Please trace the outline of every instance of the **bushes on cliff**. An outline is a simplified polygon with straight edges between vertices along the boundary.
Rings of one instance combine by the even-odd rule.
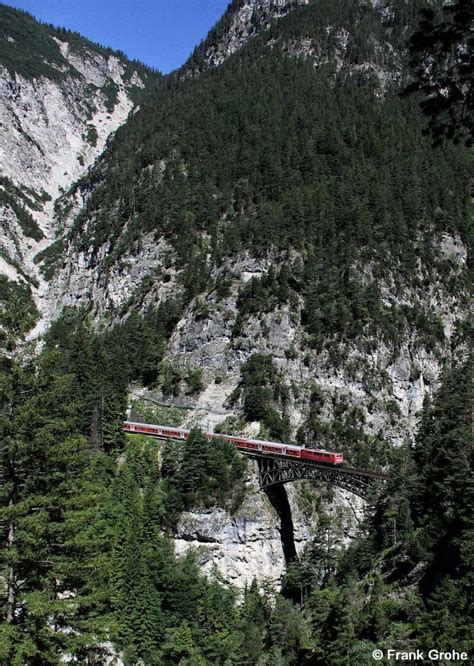
[[[241,367],[241,380],[233,399],[240,398],[245,418],[250,421],[259,421],[268,431],[269,437],[282,441],[287,441],[290,433],[289,424],[277,411],[277,406],[283,402],[285,397],[285,391],[278,372],[270,356],[259,354],[254,354]]]

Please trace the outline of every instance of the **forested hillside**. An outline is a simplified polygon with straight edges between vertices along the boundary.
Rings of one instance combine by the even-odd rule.
[[[398,95],[407,79],[405,42],[415,25],[418,5],[401,0],[386,7],[369,3],[317,2],[298,7],[252,39],[222,65],[189,79],[171,75],[153,99],[132,117],[93,170],[57,207],[57,223],[66,229],[44,256],[41,269],[51,282],[49,293],[50,316],[57,317],[64,305],[90,307],[97,321],[113,321],[133,348],[134,379],[176,395],[184,392],[187,375],[201,372],[200,394],[220,379],[221,407],[242,408],[234,399],[243,366],[253,353],[268,355],[281,373],[278,407],[290,430],[314,441],[316,430],[334,447],[333,412],[339,410],[344,423],[350,410],[359,435],[349,434],[351,455],[376,458],[383,439],[402,441],[413,434],[425,394],[434,393],[444,359],[462,342],[467,305],[467,228],[470,215],[469,176],[473,155],[449,143],[435,150],[422,133],[425,124],[416,99]],[[318,391],[325,397],[317,414],[311,396]],[[364,444],[363,431],[373,439]]]
[[[350,548],[340,551],[330,515],[320,514],[318,528],[299,561],[289,567],[280,593],[253,585],[240,597],[216,574],[209,580],[201,574],[192,554],[183,559],[174,556],[171,535],[182,509],[210,505],[234,506],[244,492],[245,462],[230,444],[209,443],[196,431],[185,445],[161,445],[145,438],[126,442],[119,428],[125,404],[126,375],[119,372],[120,359],[80,322],[52,327],[36,369],[4,360],[2,368],[1,520],[4,531],[0,565],[1,587],[0,659],[7,664],[59,664],[63,654],[72,654],[78,663],[103,663],[107,655],[122,652],[124,664],[235,664],[370,664],[372,649],[432,647],[471,651],[472,529],[471,445],[469,421],[472,399],[472,364],[466,363],[446,371],[436,399],[425,408],[415,448],[398,449],[391,471],[392,479],[375,505],[367,507],[367,516]],[[180,447],[189,447],[188,456],[181,456]]]
[[[469,430],[472,400],[472,363],[469,359],[469,224],[472,220],[472,151],[448,141],[434,148],[416,97],[401,94],[409,80],[407,43],[417,24],[421,0],[275,2],[236,0],[182,69],[158,80],[151,72],[73,34],[39,25],[21,13],[11,12],[0,28],[0,61],[7,81],[22,77],[24,86],[57,86],[76,95],[69,136],[78,130],[84,141],[64,179],[52,163],[30,154],[40,184],[55,176],[53,199],[1,180],[0,207],[5,238],[18,238],[17,223],[32,242],[19,250],[0,286],[0,342],[7,349],[0,362],[0,662],[15,666],[69,663],[142,665],[254,664],[344,666],[372,664],[373,649],[472,650],[472,443]],[[278,562],[260,541],[241,556],[249,581],[238,589],[229,582],[226,546],[213,538],[218,520],[229,522],[252,504],[259,516],[242,513],[244,523],[269,521],[262,508],[275,512],[266,496],[256,498],[256,465],[223,440],[209,442],[198,427],[342,452],[348,464],[386,472],[391,478],[364,503],[322,483],[303,481],[281,488],[280,505],[274,501],[283,532],[282,506],[308,524],[296,557],[277,584],[263,573],[286,566],[282,548]],[[120,428],[131,404],[146,419],[193,427],[188,442],[164,442],[125,435]],[[191,542],[183,521],[201,513],[209,527],[199,548],[178,551],[178,533]],[[257,550],[267,558],[261,572],[247,554]],[[107,124],[96,146],[91,125],[99,128]],[[89,77],[102,81],[91,93]],[[30,134],[40,121],[31,115]]]

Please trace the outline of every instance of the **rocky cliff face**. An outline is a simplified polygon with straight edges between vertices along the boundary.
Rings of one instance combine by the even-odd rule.
[[[274,588],[278,588],[286,568],[283,553],[280,518],[264,493],[258,489],[256,463],[251,461],[250,472],[246,485],[246,498],[236,513],[230,516],[224,509],[215,509],[204,512],[195,511],[183,513],[175,531],[174,541],[177,554],[184,554],[191,549],[198,553],[198,560],[204,572],[210,575],[216,569],[223,578],[239,588],[244,588],[256,579],[260,584],[269,583]],[[336,539],[341,543],[347,544],[355,535],[358,523],[362,516],[363,501],[340,489],[335,489],[331,513]],[[286,486],[292,512],[296,550],[299,555],[318,529],[319,519],[315,505],[305,506],[300,488],[290,485]],[[317,496],[317,489],[308,482],[300,482],[306,485],[307,494]]]
[[[395,354],[392,344],[370,338],[339,344],[339,363],[327,352],[316,352],[308,349],[300,311],[282,305],[271,312],[248,316],[239,335],[234,333],[238,310],[237,299],[242,286],[253,278],[262,278],[275,261],[270,257],[264,260],[246,256],[232,262],[232,270],[236,277],[230,294],[224,301],[214,292],[203,293],[191,303],[183,318],[178,324],[170,341],[167,362],[181,367],[205,369],[206,387],[196,402],[196,408],[204,411],[209,402],[223,410],[240,381],[240,367],[254,353],[270,355],[291,391],[286,408],[294,434],[303,425],[309,411],[311,387],[317,384],[327,399],[319,418],[330,422],[337,404],[358,408],[365,433],[373,436],[382,433],[385,440],[394,444],[413,439],[424,400],[436,390],[444,356],[449,355],[452,339],[466,312],[468,294],[452,294],[440,283],[433,283],[422,295],[406,288],[401,295],[395,284],[384,284],[383,299],[393,305],[401,303],[435,313],[441,322],[444,337],[443,352],[429,349],[417,333],[407,329]],[[446,235],[439,241],[442,254],[450,263],[453,276],[465,274],[468,251],[459,237]],[[203,303],[208,313],[203,323],[202,316]],[[207,422],[215,425],[216,418],[211,415]]]
[[[205,69],[218,66],[247,43],[249,39],[268,29],[272,21],[276,20],[286,15],[297,7],[308,4],[310,0],[234,0],[222,18],[195,52],[184,68],[187,75],[190,73],[197,74]]]
[[[293,300],[241,315],[241,294],[251,280],[263,280],[273,270],[308,260],[302,249],[241,248],[223,257],[212,258],[212,244],[227,236],[233,219],[253,213],[258,196],[238,197],[236,190],[250,190],[248,173],[223,185],[232,192],[228,208],[217,206],[208,228],[200,228],[194,239],[204,258],[206,273],[198,294],[186,300],[181,318],[168,340],[163,363],[170,368],[202,371],[203,387],[187,400],[191,409],[183,424],[232,429],[244,406],[237,394],[243,365],[256,353],[270,356],[286,395],[276,407],[288,422],[292,437],[317,444],[318,429],[326,433],[326,445],[338,450],[342,440],[354,461],[362,448],[366,463],[385,460],[383,451],[414,438],[423,401],[436,391],[443,363],[452,353],[467,310],[466,268],[467,248],[455,224],[440,231],[430,219],[417,239],[410,238],[407,249],[416,256],[412,276],[386,272],[379,278],[384,261],[353,260],[349,270],[362,285],[375,284],[380,305],[387,309],[424,313],[435,322],[436,336],[410,324],[399,328],[396,341],[370,332],[335,342],[324,331],[319,349],[309,342],[303,294],[296,291]],[[187,261],[179,260],[174,235],[162,232],[172,211],[152,219],[156,227],[143,229],[146,211],[134,205],[141,198],[147,200],[168,175],[170,188],[179,177],[184,181],[202,177],[202,192],[211,190],[216,201],[222,194],[197,168],[186,163],[185,148],[179,145],[181,126],[173,134],[173,145],[165,158],[161,145],[129,175],[134,188],[129,201],[117,193],[109,209],[102,199],[88,210],[95,193],[115,174],[106,170],[110,151],[103,152],[107,139],[134,109],[135,92],[145,84],[144,76],[113,55],[82,50],[79,55],[64,37],[54,39],[65,71],[60,81],[46,77],[30,77],[2,68],[0,144],[8,201],[0,199],[4,253],[0,265],[9,278],[36,280],[35,293],[43,318],[31,335],[35,337],[68,306],[86,306],[98,320],[116,326],[134,310],[143,313],[172,297],[183,297]],[[245,62],[250,67],[281,48],[282,59],[311,61],[311,72],[332,65],[331,82],[347,74],[356,88],[358,77],[376,78],[375,95],[382,106],[388,88],[400,79],[401,64],[386,3],[374,3],[379,9],[369,14],[370,26],[349,16],[342,21],[329,15],[320,26],[318,15],[311,15],[312,37],[306,23],[290,25],[291,9],[311,3],[258,0],[237,1],[183,70],[195,73],[220,66],[252,37],[265,33],[275,17],[280,30]],[[258,494],[253,474],[245,504],[234,517],[219,511],[184,514],[175,534],[177,551],[198,546],[205,571],[217,565],[224,576],[241,585],[255,576],[279,581],[284,566],[277,517],[264,496]],[[336,146],[344,142],[347,156],[357,143],[357,129],[350,128],[343,138],[331,129],[322,137],[317,113],[304,146],[309,160],[316,153],[329,157],[324,167],[331,170]],[[361,505],[339,490],[332,499],[334,511],[342,512],[341,529],[349,537]],[[299,548],[309,537],[315,516],[301,514],[297,490],[289,490]],[[272,137],[274,121],[270,116],[254,131],[254,143],[245,146],[240,160],[249,162],[262,135]],[[304,214],[306,182],[290,194],[295,219]],[[323,191],[314,193],[329,212],[344,197],[330,189],[328,199]],[[273,174],[282,189],[288,181],[303,182],[305,165],[298,172]],[[460,220],[462,210],[451,210],[441,194],[436,216]],[[38,227],[31,238],[13,202],[19,202]],[[191,200],[176,226],[185,227],[203,202]],[[367,204],[360,217],[377,204],[367,183],[357,200]],[[64,193],[102,153],[100,165],[72,191]],[[435,244],[437,268],[421,259],[423,247]],[[315,253],[324,256],[331,230],[322,229]],[[334,235],[359,225],[358,213],[351,213]],[[55,239],[57,244],[51,256],[43,252],[40,273],[33,259]],[[384,165],[376,147],[370,168],[377,174]],[[273,163],[265,154],[258,172],[271,173]],[[246,426],[253,436],[266,435],[258,422]],[[412,170],[415,181],[426,168],[422,157]],[[209,113],[222,125],[220,99]],[[148,116],[136,115],[136,130],[158,110],[153,108]],[[274,98],[287,86],[287,78],[275,82]],[[378,249],[382,258],[386,240],[378,229]],[[302,105],[295,124],[304,125],[306,106]],[[207,128],[206,146],[213,145],[213,127]],[[408,230],[420,220],[400,218]],[[226,103],[232,108],[242,99],[237,95]],[[256,99],[251,76],[247,94]],[[258,215],[250,219],[257,227],[262,221]],[[199,77],[181,83],[197,85]],[[197,131],[192,117],[190,137]],[[330,187],[337,186],[337,169]],[[267,141],[269,152],[277,142]],[[225,291],[216,288],[226,281]],[[402,10],[410,4],[399,1]]]
[[[126,119],[134,105],[130,95],[130,89],[144,84],[137,74],[132,85],[123,81],[124,67],[116,57],[105,58],[91,55],[89,59],[72,58],[76,66],[81,69],[81,78],[69,77],[60,83],[46,79],[32,80],[17,74],[12,74],[0,66],[0,157],[3,177],[25,194],[23,200],[25,208],[38,224],[45,239],[52,238],[51,224],[54,201],[80,177],[103,151],[107,139]],[[29,273],[36,274],[30,258],[39,250],[43,249],[46,243],[32,239],[22,230],[19,221],[12,223],[11,218],[4,226],[2,244],[9,248],[8,255],[13,265],[18,262]],[[116,98],[109,106],[103,88],[112,82],[117,86]],[[12,216],[13,210],[7,204],[3,211],[4,218]],[[29,205],[27,198],[31,190],[36,196]],[[65,53],[70,53],[65,41],[62,46]]]
[[[1,271],[11,280],[29,282],[39,305],[38,297],[44,289],[44,281],[33,259],[54,241],[56,231],[52,225],[55,202],[77,180],[85,173],[103,151],[109,138],[134,109],[149,77],[147,69],[129,62],[123,57],[94,45],[71,34],[58,32],[36,23],[29,15],[2,7],[2,26],[0,60],[0,222]],[[31,64],[26,39],[41,40],[35,63]],[[22,32],[30,29],[27,38]]]

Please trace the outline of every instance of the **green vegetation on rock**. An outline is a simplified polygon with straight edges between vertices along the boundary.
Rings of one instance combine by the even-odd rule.
[[[39,226],[25,207],[25,204],[34,209],[38,210],[39,207],[35,199],[31,200],[28,196],[28,193],[23,192],[12,184],[10,180],[4,177],[0,177],[0,206],[6,207],[11,209],[15,215],[22,230],[25,235],[37,241],[41,240],[44,236]]]
[[[43,254],[45,276],[53,275],[68,248],[94,253],[110,242],[104,274],[126,253],[139,254],[144,233],[171,244],[168,269],[175,271],[178,287],[155,307],[143,305],[159,272],[140,281],[131,301],[109,313],[116,322],[93,320],[89,310],[66,310],[49,328],[37,358],[13,356],[14,343],[31,328],[38,316],[27,285],[0,279],[0,325],[8,353],[0,358],[0,664],[58,666],[65,661],[98,665],[119,657],[126,666],[180,665],[347,666],[371,664],[373,649],[457,649],[472,652],[472,443],[469,430],[472,400],[472,367],[462,346],[469,328],[461,322],[448,350],[439,314],[428,304],[447,294],[463,309],[466,283],[464,270],[441,254],[441,240],[449,234],[467,245],[472,155],[451,144],[435,150],[423,137],[417,101],[398,96],[405,76],[403,47],[420,3],[396,0],[387,3],[317,0],[274,23],[221,66],[194,77],[170,76],[117,133],[102,159],[80,183],[93,191],[71,231]],[[363,520],[348,544],[342,541],[339,510],[328,512],[322,493],[313,501],[308,484],[299,490],[305,515],[319,512],[303,553],[287,569],[281,591],[260,589],[255,581],[239,595],[216,571],[207,578],[201,573],[199,551],[176,557],[172,536],[184,511],[210,512],[215,505],[232,514],[244,499],[247,464],[236,448],[194,429],[187,441],[160,443],[146,437],[127,437],[122,430],[131,384],[155,387],[170,395],[196,396],[205,385],[202,368],[180,366],[166,355],[170,338],[193,298],[197,322],[204,322],[216,306],[201,298],[212,271],[222,276],[210,285],[220,299],[232,297],[234,257],[262,260],[261,276],[241,285],[237,297],[238,316],[228,344],[244,336],[246,322],[284,306],[300,327],[303,346],[284,349],[280,360],[292,359],[303,349],[303,367],[326,354],[335,369],[347,360],[348,377],[360,377],[360,389],[375,402],[388,374],[373,377],[359,357],[348,359],[348,343],[372,353],[375,340],[397,354],[406,337],[445,363],[440,387],[431,404],[426,404],[415,444],[388,451],[383,435],[367,436],[362,408],[335,397],[328,421],[326,395],[315,376],[307,385],[289,384],[270,354],[246,352],[239,383],[229,400],[240,411],[220,426],[241,431],[250,420],[262,424],[261,437],[288,441],[290,391],[306,391],[310,405],[297,435],[297,441],[344,451],[359,465],[384,465],[391,477],[381,493],[370,496]],[[0,63],[22,75],[61,79],[67,64],[51,36],[68,39],[75,49],[96,48],[73,34],[38,24],[30,16],[2,5],[0,9]],[[147,420],[179,421],[172,408],[148,407],[133,403]],[[207,45],[215,46],[228,24],[228,14],[210,35]],[[400,407],[393,399],[382,408],[395,418]],[[117,91],[110,85],[103,91],[112,106]],[[202,67],[203,47],[196,51],[193,64]]]
[[[156,75],[152,70],[137,61],[129,61],[123,52],[104,47],[87,39],[76,32],[39,22],[28,12],[0,4],[0,63],[12,73],[17,73],[27,78],[45,77],[53,80],[60,81],[66,76],[78,77],[82,75],[74,68],[63,54],[56,40],[68,42],[74,51],[79,54],[87,52],[97,53],[105,57],[116,56],[122,60],[130,77],[134,70],[145,76]]]
[[[121,128],[99,168],[101,180],[67,238],[74,248],[91,251],[112,242],[108,262],[118,261],[124,253],[138,253],[144,233],[166,238],[174,248],[185,302],[207,289],[209,275],[245,252],[281,264],[242,288],[239,298],[240,315],[233,332],[238,335],[248,317],[288,303],[295,316],[301,316],[310,344],[319,349],[335,341],[357,340],[362,336],[378,336],[395,346],[414,332],[425,346],[441,354],[443,335],[437,318],[413,298],[427,283],[446,284],[446,269],[439,242],[444,232],[457,235],[466,242],[469,219],[471,154],[450,144],[433,151],[429,140],[422,138],[423,119],[415,99],[403,99],[398,95],[404,75],[403,34],[416,20],[416,6],[398,0],[384,17],[371,3],[319,2],[297,9],[250,42],[220,67],[186,79],[172,78]],[[289,48],[296,39],[295,50],[303,38],[329,60],[324,66],[314,67],[313,55],[297,57]],[[349,33],[343,68],[337,67],[337,34],[327,26],[336,25]],[[459,296],[463,279],[450,286]],[[390,302],[383,296],[387,287],[393,294]],[[203,320],[210,309],[200,312]]]
[[[35,324],[39,315],[31,294],[30,286],[25,282],[16,282],[8,280],[5,276],[0,275],[0,346],[4,347],[11,350],[15,345],[15,341],[24,337]]]

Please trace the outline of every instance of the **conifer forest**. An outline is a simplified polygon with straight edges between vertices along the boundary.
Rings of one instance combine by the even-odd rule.
[[[181,67],[166,74],[64,27],[53,26],[5,3],[0,9],[0,665],[179,666],[367,666],[405,661],[421,664],[473,663],[474,527],[470,281],[474,159],[474,7],[468,0],[234,0]],[[375,481],[360,494],[333,476],[299,476],[265,487],[261,461],[277,454],[246,455],[235,439],[283,447],[292,472],[309,468],[288,458],[292,452],[336,452],[344,457],[341,469],[373,473]],[[123,431],[124,421],[165,426],[187,435],[162,439]]]

